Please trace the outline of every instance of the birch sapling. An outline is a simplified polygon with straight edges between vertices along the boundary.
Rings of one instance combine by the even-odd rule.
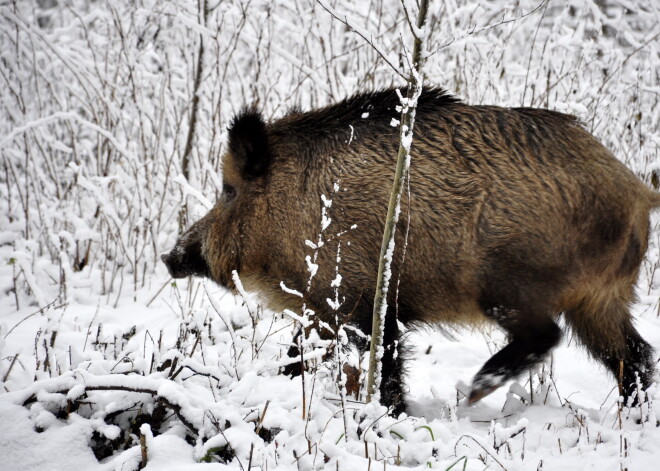
[[[381,248],[372,323],[372,330],[367,391],[367,402],[379,399],[382,369],[381,361],[385,348],[396,348],[396,345],[383,345],[383,336],[387,306],[387,297],[391,273],[391,266],[395,245],[395,230],[399,219],[401,197],[410,166],[410,156],[417,101],[422,92],[423,80],[423,67],[426,56],[425,51],[425,33],[424,28],[428,11],[428,0],[419,1],[419,9],[416,26],[411,19],[411,6],[409,0],[402,0],[402,5],[414,39],[412,58],[406,53],[410,70],[406,97],[401,97],[402,111],[397,165],[392,190],[390,197]],[[393,311],[389,315],[395,315]]]

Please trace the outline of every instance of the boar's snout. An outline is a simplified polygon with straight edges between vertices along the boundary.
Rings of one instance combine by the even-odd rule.
[[[173,250],[168,254],[161,255],[161,259],[166,266],[170,275],[175,279],[190,276],[197,276],[208,277],[210,272],[209,268],[201,252],[201,247],[199,243],[195,243],[187,246],[177,243]]]
[[[181,278],[187,276],[181,272],[180,267],[181,263],[178,263],[176,255],[172,253],[166,254],[162,254],[161,259],[166,266],[171,277],[174,278]]]

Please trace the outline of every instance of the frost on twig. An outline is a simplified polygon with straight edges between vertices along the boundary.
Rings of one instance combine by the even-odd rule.
[[[426,53],[427,59],[441,50],[450,46],[457,41],[468,38],[475,35],[498,27],[503,25],[521,20],[531,15],[540,9],[543,5],[548,3],[548,0],[541,0],[541,2],[529,11],[520,15],[515,17],[507,18],[503,15],[501,19],[497,22],[480,27],[474,26],[463,34],[453,37],[449,40],[443,43],[432,51]]]
[[[396,350],[396,345],[383,345],[383,339],[385,320],[388,310],[387,300],[391,275],[391,268],[395,247],[395,233],[400,213],[400,204],[404,186],[410,168],[410,154],[412,143],[417,101],[422,92],[423,80],[423,68],[426,56],[425,51],[425,39],[423,32],[428,12],[428,0],[422,0],[419,4],[419,8],[416,27],[412,31],[415,38],[412,56],[409,61],[409,70],[407,94],[405,98],[397,91],[403,108],[401,117],[398,155],[395,175],[390,197],[381,248],[372,322],[372,331],[367,392],[367,400],[379,400],[383,356],[385,348]],[[404,9],[409,16],[410,5],[404,2]]]
[[[331,15],[336,19],[341,22],[365,40],[379,55],[390,67],[394,72],[402,78],[406,79],[405,75],[396,65],[396,60],[390,58],[388,54],[375,40],[372,34],[352,20],[346,15],[342,15],[335,10],[323,0],[317,0],[318,3]]]

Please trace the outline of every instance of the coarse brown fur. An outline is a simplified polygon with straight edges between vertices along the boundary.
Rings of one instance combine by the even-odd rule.
[[[392,273],[388,317],[406,323],[435,323],[470,326],[492,318],[510,334],[510,343],[490,359],[475,378],[471,401],[477,400],[538,361],[559,341],[561,333],[555,321],[561,313],[585,347],[617,376],[623,360],[623,394],[631,395],[637,373],[644,388],[652,383],[652,349],[636,332],[629,312],[640,264],[647,248],[649,211],[660,204],[660,197],[652,192],[571,116],[543,109],[467,106],[440,89],[426,89],[418,101],[408,194],[404,194]],[[238,115],[229,131],[229,150],[224,157],[224,192],[214,209],[183,236],[171,254],[163,257],[173,277],[200,274],[232,288],[231,271],[237,270],[246,289],[260,293],[273,309],[300,308],[301,300],[281,290],[280,283],[302,292],[309,279],[305,258],[312,251],[305,241],[318,241],[321,222],[322,195],[333,201],[327,212],[331,222],[323,234],[324,245],[318,250],[318,271],[306,298],[320,319],[334,326],[335,313],[325,301],[333,295],[337,250],[341,257],[340,321],[355,323],[369,334],[379,253],[398,147],[398,129],[390,124],[400,100],[392,89],[357,95],[340,103],[310,112],[294,112],[267,124],[253,108]],[[385,401],[402,410],[401,365],[394,351],[397,335],[396,322],[389,321],[385,337],[391,348],[384,361],[391,363],[382,390]]]

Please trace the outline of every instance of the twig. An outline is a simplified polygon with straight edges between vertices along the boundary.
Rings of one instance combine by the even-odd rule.
[[[375,43],[373,35],[366,30],[356,24],[345,15],[342,16],[331,7],[326,4],[324,0],[317,0],[317,3],[336,19],[342,23],[365,40],[380,56],[391,68],[394,72],[402,78],[407,79],[406,75],[397,67],[391,59],[387,57],[387,53],[376,43]]]
[[[470,435],[465,434],[460,437],[459,438],[456,442],[454,448],[454,452],[456,452],[456,448],[461,440],[464,438],[469,438],[472,440],[484,450],[502,469],[502,470],[507,471],[506,469],[498,459],[482,444],[474,437]]]
[[[394,344],[382,345],[387,316],[396,316],[396,311],[388,313],[388,303],[387,298],[390,280],[390,269],[394,256],[396,227],[400,216],[400,204],[404,185],[409,171],[417,102],[422,92],[423,82],[423,66],[426,59],[426,55],[423,32],[428,12],[428,0],[422,0],[419,7],[416,27],[412,29],[414,40],[412,58],[408,59],[406,52],[410,73],[407,79],[408,84],[405,100],[397,89],[403,109],[399,131],[399,144],[395,174],[390,195],[384,227],[378,266],[378,274],[373,306],[371,339],[367,391],[367,402],[378,396],[381,382],[382,362],[382,351],[387,348],[396,348]]]
[[[149,307],[151,304],[159,295],[166,286],[172,282],[173,278],[170,277],[161,287],[154,295],[151,299],[146,305],[146,307]]]
[[[145,434],[141,433],[140,438],[141,462],[139,466],[139,469],[143,469],[147,464],[148,458],[147,451],[146,438]]]
[[[19,355],[18,353],[16,354],[15,354],[6,373],[3,378],[2,383],[6,382],[8,378],[10,373],[12,370],[15,363],[16,362]]]
[[[259,419],[255,432],[258,436],[261,430],[265,416],[269,406],[270,400],[266,400],[268,401],[265,404],[264,409]]]
[[[547,10],[547,2],[540,19],[536,29],[530,49],[524,86],[523,89],[523,95],[521,101],[521,106],[524,106],[524,102],[526,93],[529,74],[531,66],[532,56],[537,36],[542,22],[544,17]]]
[[[449,46],[455,42],[497,27],[520,20],[534,13],[544,5],[548,0],[542,0],[535,8],[526,13],[514,18],[505,19],[503,18],[500,22],[482,27],[477,29],[475,25],[472,30],[460,36],[455,37],[443,44],[434,51],[429,53],[426,57],[430,57],[441,50]]]
[[[605,86],[609,81],[632,57],[644,48],[649,44],[654,41],[660,36],[660,32],[659,32],[649,39],[629,54],[614,71],[610,72],[607,77],[597,91],[594,96],[601,96],[601,92]]]
[[[182,172],[186,180],[190,180],[189,170],[190,154],[192,150],[192,142],[194,137],[197,124],[199,101],[199,90],[201,82],[201,78],[203,71],[204,45],[204,37],[200,33],[199,43],[199,47],[193,87],[192,105],[188,131],[185,147],[181,162]],[[202,15],[205,27],[208,14],[207,1],[205,0],[199,5],[202,10]]]
[[[252,461],[254,448],[254,442],[251,443],[249,458],[248,463],[248,471],[249,471],[252,465]]]
[[[9,334],[21,324],[28,319],[34,316],[42,313],[52,307],[54,303],[58,300],[57,296],[53,301],[35,312],[30,314],[21,320],[10,329],[3,337],[5,340]],[[58,309],[67,305],[68,304],[64,303],[53,308]]]

